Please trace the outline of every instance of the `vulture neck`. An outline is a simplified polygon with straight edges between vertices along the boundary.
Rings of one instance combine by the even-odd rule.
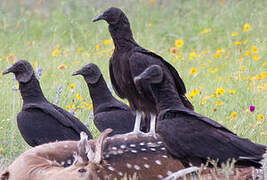
[[[177,109],[179,106],[179,108],[184,107],[184,105],[181,100],[177,92],[172,91],[168,91],[168,92],[159,93],[156,97],[156,101],[158,112],[160,112],[169,109]]]
[[[96,110],[98,106],[111,100],[114,98],[111,93],[102,75],[101,76],[97,82],[93,84],[87,82],[87,83],[89,90],[90,96],[92,100],[94,112]]]
[[[25,83],[19,82],[19,89],[23,100],[23,104],[31,103],[46,102],[48,102],[47,101],[41,89],[39,82],[35,76],[34,73],[29,81]]]
[[[126,50],[126,51],[135,46],[138,46],[133,37],[133,35],[127,17],[123,17],[121,21],[117,24],[114,25],[110,24],[109,27],[109,31],[112,37],[115,47],[115,51],[118,50]]]

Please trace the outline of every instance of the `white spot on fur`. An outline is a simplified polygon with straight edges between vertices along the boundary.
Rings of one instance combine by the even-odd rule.
[[[141,147],[142,146],[145,145],[145,142],[140,142]]]
[[[121,154],[125,153],[121,150],[116,151],[119,153],[117,154]]]
[[[123,176],[123,173],[122,172],[118,172],[119,177],[120,176]]]
[[[163,178],[163,176],[159,174],[157,177],[161,179]]]
[[[164,147],[162,147],[161,150],[163,150],[163,151],[167,149]]]
[[[107,154],[106,153],[105,158],[109,158],[110,156],[111,155]]]
[[[117,150],[117,147],[113,146],[115,147],[112,147],[112,150]]]
[[[129,139],[126,137],[123,139],[126,141]]]
[[[159,144],[159,145],[163,143],[162,141],[158,141],[157,144]]]
[[[114,171],[115,170],[112,166],[108,166],[108,168],[109,170]]]
[[[60,164],[63,166],[65,163],[63,160]]]
[[[148,158],[147,157],[143,157],[144,160],[148,160]]]
[[[134,144],[130,144],[130,147],[136,147],[136,145]]]
[[[123,144],[119,147],[122,149],[125,149],[126,147],[127,146]]]
[[[128,163],[126,163],[127,168],[132,168],[132,165]]]
[[[161,165],[161,161],[160,160],[156,160],[155,162],[156,164]]]
[[[151,151],[156,151],[156,149],[154,148],[150,148]]]
[[[68,145],[64,145],[64,148],[68,148]]]
[[[132,153],[137,153],[137,150],[131,150]]]
[[[167,171],[167,175],[169,176],[173,173],[171,171]]]
[[[166,155],[162,155],[163,158],[168,158],[168,156]]]
[[[71,165],[71,160],[67,160],[67,164]]]
[[[134,167],[136,170],[140,170],[140,166],[136,165],[134,165]]]
[[[141,151],[146,151],[146,148],[141,148]]]
[[[151,167],[147,164],[144,164],[145,169],[146,168],[147,168]]]

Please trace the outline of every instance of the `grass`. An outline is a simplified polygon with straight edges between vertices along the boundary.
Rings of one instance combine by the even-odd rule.
[[[1,0],[0,5],[0,71],[4,70],[12,64],[15,59],[25,59],[31,62],[36,70],[41,67],[43,71],[40,81],[44,94],[51,102],[55,102],[58,87],[63,87],[62,91],[59,95],[59,106],[70,111],[70,106],[76,109],[75,115],[89,126],[94,135],[99,135],[92,122],[92,110],[87,88],[82,78],[71,76],[72,72],[89,63],[96,63],[102,71],[108,83],[110,83],[108,69],[109,58],[112,53],[112,43],[108,30],[107,24],[103,22],[92,23],[91,19],[112,5],[122,8],[129,17],[136,41],[145,48],[155,51],[167,60],[176,68],[186,84],[188,95],[197,112],[207,116],[221,123],[239,135],[250,139],[255,142],[267,145],[267,111],[266,84],[267,58],[267,26],[265,22],[267,17],[267,4],[265,0],[220,1],[208,0],[178,0],[154,1],[131,0],[127,1],[117,0],[89,1],[81,0],[57,1],[47,0],[31,1],[19,0],[15,1]],[[18,85],[11,74],[6,76],[0,76],[1,89],[0,94],[0,162],[0,170],[29,147],[21,137],[16,124],[16,115],[21,110],[22,102],[19,91],[11,90]],[[249,106],[255,106],[255,111],[250,113]],[[183,40],[179,43],[175,46],[175,40]],[[234,95],[228,92],[234,90]]]

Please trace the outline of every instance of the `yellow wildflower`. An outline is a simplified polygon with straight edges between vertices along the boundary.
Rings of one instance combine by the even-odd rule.
[[[232,35],[234,37],[239,35],[239,33],[237,32],[233,32]]]
[[[236,41],[235,44],[236,45],[238,46],[242,44],[241,43],[240,41]]]
[[[256,46],[252,45],[251,50],[253,53],[257,53],[258,52],[258,48]]]
[[[61,51],[58,47],[52,52],[52,56],[55,57],[59,56],[61,52]]]
[[[195,52],[191,52],[189,55],[189,59],[192,60],[193,58],[197,58],[201,56]]]
[[[208,51],[202,51],[201,54],[206,55],[204,54],[208,54]]]
[[[146,27],[150,28],[152,25],[152,23],[150,21],[147,25],[146,23]]]
[[[80,53],[82,50],[82,48],[78,48],[75,53],[76,54]]]
[[[80,93],[76,93],[76,97],[78,100],[82,100],[83,98],[78,94]]]
[[[199,33],[202,34],[206,34],[212,31],[210,30],[212,29],[204,29],[204,30]]]
[[[217,98],[218,96],[219,95],[215,93],[213,94],[212,95],[213,98]]]
[[[35,60],[34,62],[31,63],[34,68],[36,68],[38,64]]]
[[[89,106],[87,102],[83,101],[82,104],[86,106]]]
[[[90,103],[88,108],[90,109],[88,110],[92,110],[93,109],[93,105],[94,104]]]
[[[97,44],[95,48],[96,51],[100,49],[101,48],[100,44]]]
[[[110,40],[105,40],[104,43],[104,45],[107,45],[112,43],[112,41]]]
[[[237,92],[234,90],[229,90],[230,95],[231,94],[235,94]]]
[[[169,52],[170,50],[170,54],[175,54],[177,52],[177,48],[175,47],[171,47],[173,48],[170,48]]]
[[[245,46],[248,42],[248,39],[247,39],[243,41],[243,43]]]
[[[261,136],[266,135],[267,135],[267,132],[261,131],[260,134]]]
[[[199,71],[195,68],[193,68],[190,70],[190,74],[193,75],[197,74],[198,72]]]
[[[232,119],[237,117],[238,113],[234,111],[235,112],[231,112],[230,118]]]
[[[239,63],[243,62],[244,58],[242,57],[239,58]]]
[[[261,73],[261,77],[263,80],[266,76],[267,78],[267,71]]]
[[[209,68],[208,70],[210,73],[214,73],[218,72],[219,69],[218,68],[214,68],[213,70],[213,68]]]
[[[150,2],[153,6],[156,2],[156,0],[150,0]]]
[[[175,42],[175,46],[178,48],[182,47],[184,43],[182,39],[177,40]]]
[[[216,104],[216,106],[220,106],[223,105],[223,102],[219,101],[217,101]]]
[[[220,58],[221,56],[221,54],[217,52],[214,54],[215,59],[216,58]]]
[[[216,93],[219,95],[223,95],[225,92],[226,91],[222,88],[217,88]]]
[[[263,121],[264,119],[264,115],[262,114],[258,114],[257,116],[258,120]]]
[[[256,54],[252,56],[252,60],[257,61],[261,59],[261,58],[262,57],[257,54]]]
[[[249,31],[251,29],[251,25],[247,23],[245,25],[244,23],[243,30],[241,31],[245,32]]]
[[[1,146],[0,148],[0,154],[3,154],[4,152],[4,150]]]
[[[72,83],[69,88],[71,89],[69,90],[73,90],[73,89],[75,86],[76,85]]]
[[[245,56],[249,56],[250,55],[250,51],[245,51],[244,54]]]
[[[241,65],[240,70],[246,70],[247,68],[247,66],[242,66]]]

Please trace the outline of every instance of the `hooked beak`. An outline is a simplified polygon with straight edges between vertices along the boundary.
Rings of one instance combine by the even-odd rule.
[[[11,67],[7,69],[2,72],[3,75],[13,72],[13,66],[11,66]]]
[[[72,76],[81,75],[82,74],[80,70],[77,71],[72,74]]]
[[[101,20],[105,20],[104,15],[102,13],[101,15],[97,16],[94,18],[93,18],[92,22],[95,22]]]

